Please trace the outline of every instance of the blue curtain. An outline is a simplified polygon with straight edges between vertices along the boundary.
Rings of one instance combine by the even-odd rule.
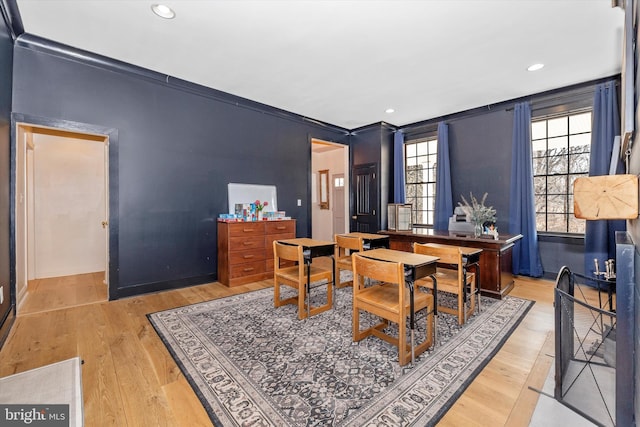
[[[589,175],[593,176],[608,175],[609,171],[615,136],[620,135],[620,122],[616,88],[614,80],[596,85],[594,97]],[[595,270],[594,259],[598,259],[601,272],[605,270],[604,262],[608,259],[615,259],[616,252],[615,243],[615,232],[626,230],[626,224],[625,220],[587,220],[585,234],[585,274],[590,274]],[[624,167],[622,161],[618,160],[616,173],[624,173]],[[619,159],[618,153],[615,158]]]
[[[405,203],[405,181],[404,158],[404,134],[399,130],[397,130],[394,135],[394,203]]]
[[[531,111],[528,101],[514,105],[514,123],[513,130],[510,199],[509,234],[522,234],[523,238],[516,242],[513,249],[513,273],[535,277],[541,277],[543,273],[539,252],[537,237],[534,196],[531,136]]]
[[[448,125],[441,121],[438,126],[437,170],[435,199],[434,230],[448,230],[448,221],[453,212],[450,165],[449,154],[448,131]]]

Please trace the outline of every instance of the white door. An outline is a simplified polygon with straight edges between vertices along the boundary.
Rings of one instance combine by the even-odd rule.
[[[332,207],[333,213],[333,234],[341,234],[345,233],[345,221],[346,213],[345,209],[344,174],[334,174],[332,177],[332,197],[333,203]]]

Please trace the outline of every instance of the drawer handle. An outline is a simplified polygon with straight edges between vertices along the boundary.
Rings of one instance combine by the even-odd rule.
[[[250,254],[248,255],[244,255],[243,258],[245,259],[249,259],[254,257],[256,255]]]
[[[287,228],[284,226],[277,226],[277,229],[280,230],[284,230]]]
[[[246,241],[242,243],[244,244],[242,245],[249,246],[255,244],[255,242],[247,241]]]
[[[255,269],[252,267],[247,267],[249,268],[244,268],[243,271],[246,272],[252,271]]]
[[[248,228],[244,228],[243,231],[244,232],[252,232],[255,230],[251,228],[246,229]]]

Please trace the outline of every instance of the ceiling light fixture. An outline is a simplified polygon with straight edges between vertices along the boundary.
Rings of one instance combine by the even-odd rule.
[[[384,111],[389,114],[390,114],[394,112],[395,110],[393,108],[389,108]]]
[[[163,4],[153,4],[151,7],[152,11],[158,16],[166,19],[170,19],[174,18],[176,14],[175,13],[171,8]]]
[[[526,69],[529,71],[536,71],[542,69],[544,66],[545,65],[541,63],[537,63],[532,65],[531,65]]]

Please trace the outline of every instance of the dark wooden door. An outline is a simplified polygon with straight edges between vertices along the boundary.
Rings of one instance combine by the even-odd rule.
[[[354,198],[353,209],[351,220],[351,231],[366,232],[375,232],[379,230],[379,214],[378,209],[379,196],[378,173],[376,164],[371,163],[354,166],[352,170],[352,194]]]

